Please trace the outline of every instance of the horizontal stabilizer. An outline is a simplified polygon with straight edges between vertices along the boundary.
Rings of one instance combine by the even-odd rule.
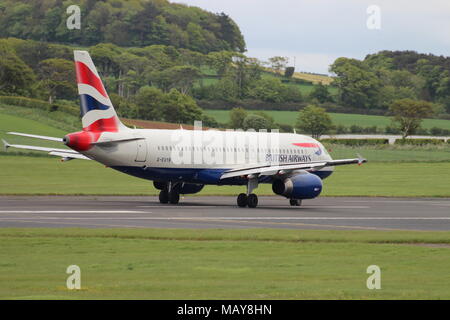
[[[72,159],[90,160],[92,160],[91,159],[81,154],[68,153],[52,151],[48,154],[55,156],[58,156],[62,158],[67,160]]]
[[[41,151],[46,152],[50,155],[59,156],[66,160],[71,159],[76,159],[91,160],[91,159],[73,150],[67,149],[52,148],[48,147],[44,147],[25,145],[10,144],[4,140],[2,139],[3,142],[5,146],[5,148],[12,148],[28,150],[37,151]]]
[[[33,138],[45,140],[60,142],[64,141],[63,140],[62,138],[51,137],[47,136],[36,135],[23,133],[13,132],[7,132],[7,134],[20,136]]]

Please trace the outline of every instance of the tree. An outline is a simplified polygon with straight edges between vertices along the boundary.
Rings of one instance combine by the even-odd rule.
[[[248,94],[249,97],[262,100],[262,101],[271,102],[277,103],[284,102],[284,98],[282,95],[283,85],[280,79],[276,78],[266,78],[254,82],[252,88],[249,89]]]
[[[271,78],[266,78],[259,80],[253,82],[251,88],[250,86],[247,92],[247,96],[251,98],[258,99],[263,101],[275,103],[292,102],[302,102],[302,96],[300,90],[293,86],[283,84],[279,78]]]
[[[381,87],[381,83],[377,76],[370,69],[370,68],[360,61],[355,59],[339,58],[330,66],[330,71],[338,76],[333,80],[339,90],[339,101],[345,106],[368,109],[377,107],[379,104],[379,92]]]
[[[197,80],[200,78],[201,74],[200,70],[196,67],[190,66],[177,66],[163,71],[164,75],[166,76],[170,83],[169,88],[175,88],[179,90],[183,94],[187,94]]]
[[[234,52],[226,51],[221,51],[219,52],[212,52],[207,55],[207,60],[210,67],[214,69],[220,77],[222,77],[226,75],[231,67],[233,60]]]
[[[150,120],[162,120],[163,116],[163,111],[161,107],[162,102],[164,97],[164,93],[159,89],[147,86],[140,88],[140,89],[134,98],[134,102],[137,106],[137,115],[139,119]]]
[[[269,63],[271,67],[276,73],[281,74],[284,69],[285,69],[287,64],[289,60],[287,57],[278,56],[274,56],[276,57],[269,58]]]
[[[29,89],[35,78],[35,76],[32,69],[27,66],[10,48],[5,45],[0,45],[0,92],[19,94],[21,94]]]
[[[165,94],[161,106],[163,113],[163,120],[168,122],[175,123],[187,123],[191,124],[197,120],[203,120],[203,110],[198,106],[193,98],[187,95],[182,94],[177,89],[173,89],[167,94]]]
[[[403,139],[410,135],[414,134],[420,127],[421,123],[423,119],[432,115],[433,113],[433,104],[426,101],[415,100],[409,99],[401,99],[393,102],[389,108],[390,111],[393,116],[392,120],[394,125],[400,130]]]
[[[313,87],[315,88],[311,91],[310,96],[310,98],[315,99],[320,103],[324,103],[327,102],[332,101],[332,99],[327,87],[328,86],[324,86],[321,82],[317,85]]]
[[[266,129],[271,129],[271,125],[269,121],[265,118],[262,116],[255,114],[248,114],[250,115],[246,116],[243,122],[243,129],[246,130],[253,129],[257,131],[259,130]]]
[[[62,43],[73,43],[83,47],[104,42],[108,42],[127,47],[139,47],[155,44],[169,45],[186,48],[204,53],[224,50],[245,52],[245,41],[236,23],[227,15],[208,12],[199,8],[170,2],[166,0],[135,0],[131,1],[121,0],[95,1],[91,0],[75,1],[80,6],[83,16],[81,30],[68,30],[66,26],[67,13],[65,8],[72,3],[68,1],[57,0],[22,1],[14,0],[1,0],[0,5],[0,37],[5,38],[12,37]]]
[[[234,129],[239,129],[243,128],[243,124],[244,120],[247,116],[248,115],[246,111],[242,108],[233,108],[230,112],[230,122],[229,126]]]
[[[262,111],[257,111],[253,113],[255,114],[262,117],[266,119],[268,124],[267,128],[275,129],[275,127],[278,127],[275,122],[274,118],[268,114]]]
[[[72,62],[64,59],[55,58],[53,59],[47,59],[42,61],[39,65],[39,71],[40,85],[46,89],[48,93],[48,102],[52,103],[57,96],[63,96],[67,95],[72,98],[76,95],[76,83],[74,67]]]
[[[236,54],[233,58],[233,63],[234,67],[233,70],[235,81],[238,90],[237,94],[239,98],[243,98],[247,90],[254,81],[260,80],[262,71],[263,71],[260,63],[258,59],[252,58],[248,58],[242,54]]]
[[[300,111],[299,115],[297,120],[296,127],[303,132],[310,134],[314,138],[318,139],[322,135],[326,133],[334,127],[330,116],[326,112],[324,108],[321,108],[314,105],[309,105]]]
[[[218,20],[221,26],[221,34],[224,40],[228,42],[232,51],[237,50],[240,52],[246,52],[246,47],[244,39],[237,25],[229,16],[222,12],[218,17]]]

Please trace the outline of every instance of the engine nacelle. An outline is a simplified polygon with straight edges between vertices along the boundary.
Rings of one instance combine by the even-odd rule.
[[[167,182],[155,181],[153,181],[153,184],[156,189],[161,190],[165,189],[167,186]]]
[[[203,189],[204,185],[202,184],[196,184],[184,183],[180,186],[179,191],[179,193],[182,194],[194,194],[199,192]]]
[[[322,188],[322,180],[316,175],[309,173],[302,173],[287,178],[283,180],[279,179],[275,180],[272,185],[272,189],[275,194],[283,196],[290,199],[311,199],[315,198],[321,194]]]

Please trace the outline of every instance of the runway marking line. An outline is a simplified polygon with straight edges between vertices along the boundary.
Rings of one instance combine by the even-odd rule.
[[[147,212],[132,210],[0,210],[0,214],[3,213],[43,213],[41,214],[50,213],[147,213]]]
[[[255,224],[266,225],[285,225],[289,226],[312,227],[322,227],[339,229],[341,228],[346,229],[369,230],[398,231],[421,231],[423,230],[409,229],[387,228],[356,226],[334,225],[318,224],[275,222],[248,221],[224,220],[216,220],[208,219],[210,220],[197,219],[184,220],[187,221],[195,221],[207,223],[210,222],[219,222],[228,224],[233,223]],[[18,220],[10,219],[10,221],[21,223],[30,223],[41,224],[46,223],[50,224],[67,225],[82,225],[88,227],[101,227],[124,228],[138,228],[142,229],[149,228],[148,226],[124,225],[102,224],[92,224],[92,223],[85,225],[80,223],[70,222],[35,221],[25,220]]]

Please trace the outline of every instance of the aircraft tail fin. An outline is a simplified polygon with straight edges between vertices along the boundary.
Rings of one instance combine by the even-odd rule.
[[[75,50],[74,55],[78,90],[80,97],[80,107],[82,120],[83,130],[101,132],[106,131],[113,132],[117,132],[123,129],[128,129],[121,122],[118,117],[90,55],[87,51]]]

